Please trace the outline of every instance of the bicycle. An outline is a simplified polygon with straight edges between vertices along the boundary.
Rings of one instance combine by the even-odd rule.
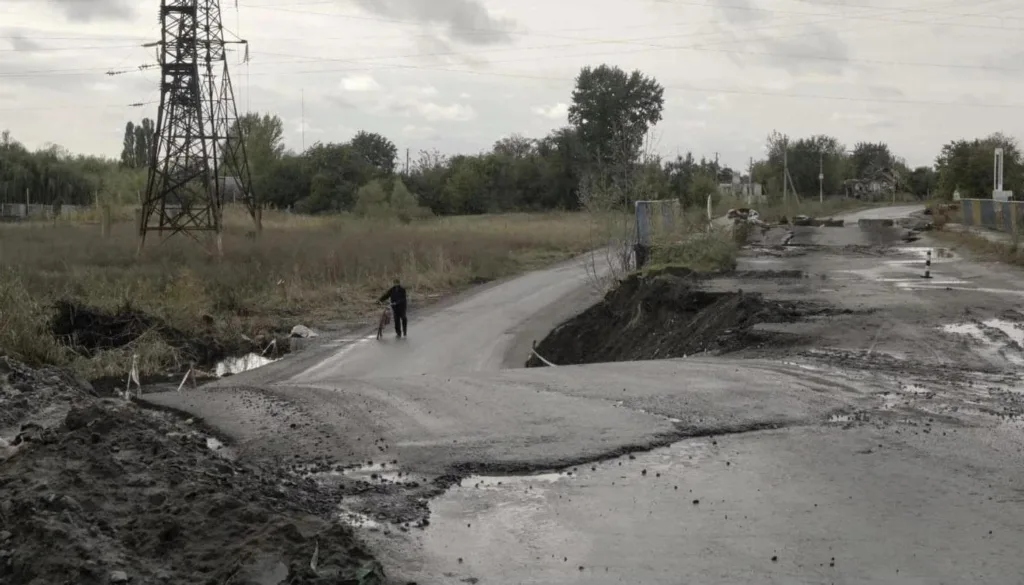
[[[377,340],[382,339],[384,328],[391,323],[392,315],[392,307],[390,303],[382,303],[383,309],[379,322],[377,333]]]

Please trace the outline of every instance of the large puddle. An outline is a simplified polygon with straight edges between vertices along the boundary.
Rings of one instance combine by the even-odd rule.
[[[938,582],[954,566],[958,574],[982,575],[991,570],[990,558],[1016,559],[1017,543],[1011,528],[1000,526],[996,509],[987,514],[983,497],[966,500],[958,490],[943,488],[940,471],[913,459],[916,455],[882,445],[870,425],[828,432],[775,431],[688,441],[647,453],[543,475],[508,477],[470,477],[431,503],[430,526],[414,537],[420,552],[409,580],[444,584],[477,583],[573,584],[892,583]],[[992,528],[1007,533],[1000,541],[978,539]]]
[[[948,334],[963,338],[976,347],[979,353],[987,358],[1008,362],[1013,365],[1024,365],[1024,324],[1003,319],[994,318],[978,322],[955,323],[942,326],[940,330]]]
[[[217,377],[223,377],[229,375],[234,375],[265,366],[278,360],[253,353],[244,356],[233,358],[229,358],[221,362],[216,365],[215,373]]]

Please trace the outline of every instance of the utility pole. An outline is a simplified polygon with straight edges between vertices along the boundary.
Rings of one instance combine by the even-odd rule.
[[[408,178],[409,172],[409,165],[410,149],[406,147],[405,168],[405,174]]]
[[[819,152],[819,157],[819,202],[823,204],[823,180],[824,176],[823,171],[823,152]]]
[[[301,91],[301,133],[302,149],[305,153],[305,128],[304,105],[304,87]]]
[[[752,203],[754,197],[752,176],[753,170],[753,158],[751,157],[749,158],[748,171],[747,189],[748,197],[748,204]]]
[[[783,200],[784,204],[788,203],[788,179],[789,175],[788,170],[788,139],[783,140],[784,156],[784,165],[783,188]]]

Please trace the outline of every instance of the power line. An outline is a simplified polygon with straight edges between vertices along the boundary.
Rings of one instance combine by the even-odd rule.
[[[705,48],[719,44],[731,43],[732,39],[721,41],[676,46],[656,45],[639,42],[645,40],[658,39],[667,37],[649,37],[645,39],[607,41],[611,43],[643,44],[651,48],[623,51],[621,50],[609,53],[587,53],[587,57],[641,53],[664,50],[687,50],[716,52]],[[317,58],[311,60],[321,62],[350,62],[357,63],[388,58],[403,58],[404,56],[390,57],[344,58]],[[938,63],[904,63],[878,60],[875,64],[944,67],[949,65]],[[316,70],[281,72],[257,73],[257,75],[312,73],[337,71],[320,69]],[[580,45],[576,43],[539,47],[528,47],[508,50],[522,50],[564,48]],[[534,61],[533,56],[523,59],[511,59],[496,61],[489,61],[488,64],[496,64],[527,61]],[[445,52],[428,55],[420,54],[411,57],[438,56],[459,56],[462,52]],[[957,69],[969,68],[999,70],[1003,68],[979,66],[957,65],[951,67]],[[753,54],[784,56],[788,58],[798,57],[797,55],[765,52],[754,52]],[[818,58],[825,60],[843,61],[842,59],[823,56],[803,56],[807,58]],[[559,58],[576,57],[581,55],[560,55],[545,58],[549,60]],[[808,33],[797,33],[787,36],[806,38]],[[719,50],[718,52],[732,52],[743,53],[742,51]],[[475,54],[494,51],[478,50]],[[988,0],[984,3],[990,4],[998,0]],[[787,38],[786,36],[772,38],[776,40]],[[1008,71],[1017,71],[1017,69],[1004,68]],[[304,62],[300,60],[283,63]],[[495,49],[502,52],[507,49]],[[301,59],[305,57],[292,55]],[[274,62],[268,62],[264,64],[274,64]]]
[[[39,106],[17,107],[0,107],[0,111],[40,111],[63,110],[94,109],[134,108],[159,103],[155,101],[146,101],[144,102],[136,102],[128,104],[113,104],[57,105]]]
[[[91,36],[87,35],[73,36],[46,36],[33,34],[27,35],[0,35],[0,39],[11,40],[72,40],[95,41],[136,41],[143,42],[149,40],[145,37],[107,36]]]
[[[771,97],[819,99],[845,101],[944,106],[959,106],[993,108],[1020,108],[1024,106],[1016,104],[997,104],[948,102],[924,100],[873,98],[768,92],[757,90],[745,90],[733,88],[713,88],[689,86],[665,86],[668,88],[709,93],[725,93]],[[402,64],[388,64],[373,68],[365,68],[321,69],[298,71],[255,73],[259,75],[318,74],[343,71],[345,72],[370,71],[381,69],[410,69],[523,79],[530,79],[566,83],[562,78],[444,68]],[[935,66],[961,68],[961,66],[933,63],[917,63],[879,62],[883,64],[899,64],[913,66]],[[703,50],[698,46],[661,46],[660,49],[681,50]],[[1002,70],[1014,70],[1009,68],[1001,68],[978,66],[962,66],[962,68],[972,68]],[[332,62],[341,61],[358,62],[360,59],[312,59]],[[531,61],[535,58],[505,60],[504,62]],[[402,58],[402,56],[366,58],[361,59]],[[789,57],[797,57],[797,55],[774,54]],[[772,55],[772,53],[763,52],[754,54]],[[751,53],[739,51],[721,51],[726,52]],[[421,57],[426,55],[418,54],[410,57]],[[819,58],[816,56],[802,56],[800,57]]]
[[[134,44],[132,45],[104,45],[80,46],[52,47],[16,47],[0,49],[0,52],[31,52],[54,51],[66,51],[71,50],[75,51],[88,50],[111,49],[134,48],[141,45]],[[19,39],[28,42],[33,42],[34,39],[23,38]]]
[[[660,50],[697,50],[701,47],[734,42],[732,38],[721,41],[698,45],[678,46],[652,45],[643,41],[674,38],[679,35],[661,35],[627,39],[605,39],[583,40],[573,43],[527,47],[500,47],[488,49],[478,49],[475,54],[483,53],[534,50],[558,49],[593,44],[640,44]],[[429,54],[420,53],[412,54],[339,59],[320,57],[295,56],[298,60],[264,62],[263,64],[290,64],[308,61],[329,62],[356,62],[371,61],[383,59],[418,58],[430,56],[458,56],[462,54],[459,50]],[[106,68],[80,68],[57,70],[31,70],[5,74],[0,72],[0,77],[31,77],[37,75],[42,75],[94,71],[106,71]],[[785,24],[775,24],[749,28],[745,32],[793,26],[793,23]],[[820,24],[844,19],[840,16],[822,20],[799,23],[794,23],[798,26],[802,24]],[[773,40],[795,37],[805,38],[809,33],[797,33],[791,35],[772,37]],[[650,52],[650,49],[629,51],[617,51],[613,54]],[[697,33],[691,36],[720,36],[721,33],[706,33]],[[595,55],[591,53],[587,56],[609,55],[609,53]],[[955,66],[954,68],[969,68],[966,66]],[[266,54],[288,55],[270,52]],[[887,62],[884,64],[894,64],[897,62]],[[504,62],[514,62],[520,60],[512,60]],[[1008,67],[1006,70],[1017,71]],[[815,58],[813,55],[806,58]],[[918,64],[907,63],[914,66]],[[994,0],[983,3],[990,3]]]
[[[818,60],[843,63],[861,63],[892,66],[926,67],[967,70],[983,70],[1013,72],[1021,72],[1022,68],[926,62],[910,62],[890,60],[858,59],[801,54],[764,51],[746,51],[731,49],[708,49],[713,45],[731,43],[732,39],[692,45],[665,45],[650,43],[643,41],[675,38],[676,34],[628,39],[590,40],[573,43],[567,43],[526,47],[502,47],[478,50],[475,54],[484,53],[536,50],[560,49],[593,44],[634,44],[649,47],[644,49],[629,51],[616,51],[612,53],[589,53],[581,56],[596,56],[630,54],[666,50],[681,50],[730,54],[741,54],[784,57],[790,59]],[[446,51],[442,52],[347,58],[336,58],[268,52],[263,54],[291,57],[295,59],[283,61],[256,62],[265,65],[316,62],[356,63],[389,59],[397,59],[431,57],[458,56],[462,55],[462,51]],[[259,75],[329,72],[337,70],[308,70],[297,72],[271,72],[255,73]],[[488,62],[493,64],[526,61],[533,61],[533,57]],[[792,37],[806,37],[808,33],[797,33],[793,35],[772,38],[775,40]],[[31,76],[32,72],[21,72],[10,76]],[[560,55],[552,58],[570,58],[578,55]],[[764,28],[777,28],[778,25],[772,25]],[[38,73],[49,73],[52,71],[43,70]]]
[[[323,17],[332,17],[420,26],[425,23],[421,21],[304,10],[299,10],[272,5],[257,5],[241,4],[245,8],[277,11],[289,13],[313,15]],[[671,0],[671,4],[731,10],[803,16],[836,16],[835,13],[821,12],[807,12],[760,8],[730,4],[690,2],[683,0]],[[860,16],[844,14],[840,18],[908,24],[934,24],[929,21],[887,18],[880,16]],[[449,30],[461,32],[468,31],[488,32],[498,34],[517,35],[516,31],[504,28],[448,26]],[[1019,31],[1019,28],[958,22],[956,23],[942,23],[941,26],[1010,31]],[[973,14],[930,11],[921,9],[920,12],[940,15],[951,18],[963,18],[980,16]],[[874,6],[870,10],[883,10],[895,13],[913,11],[912,9],[886,8]]]

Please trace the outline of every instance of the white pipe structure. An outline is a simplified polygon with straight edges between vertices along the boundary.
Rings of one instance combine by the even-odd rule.
[[[994,192],[1000,192],[1004,190],[1004,152],[1002,148],[996,148],[994,154]]]

